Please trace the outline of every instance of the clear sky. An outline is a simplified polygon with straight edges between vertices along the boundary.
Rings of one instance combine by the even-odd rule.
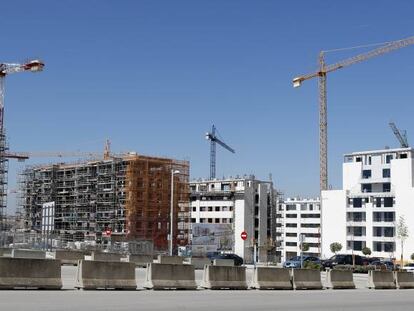
[[[318,51],[400,39],[414,35],[414,3],[410,1],[323,1],[217,0],[55,1],[2,1],[0,25],[0,62],[17,62],[33,57],[42,59],[46,65],[44,72],[37,74],[16,74],[6,78],[6,123],[11,149],[17,151],[101,151],[105,138],[110,137],[114,151],[135,151],[145,154],[190,159],[192,178],[209,177],[209,145],[203,135],[215,123],[223,139],[237,151],[234,155],[218,147],[217,162],[217,176],[232,176],[252,173],[265,180],[271,172],[278,188],[288,196],[317,196],[319,186],[317,81],[307,81],[300,89],[293,89],[291,83],[293,77],[316,69]],[[328,78],[329,132],[329,178],[333,188],[340,188],[342,155],[349,152],[399,146],[387,124],[392,118],[400,128],[407,130],[409,138],[414,136],[413,116],[414,50],[412,46],[330,74]],[[365,50],[327,54],[327,63],[348,57]],[[12,162],[10,166],[10,189],[16,189],[16,173],[23,165]],[[48,159],[32,159],[27,164],[52,161]],[[11,197],[11,210],[15,203]]]

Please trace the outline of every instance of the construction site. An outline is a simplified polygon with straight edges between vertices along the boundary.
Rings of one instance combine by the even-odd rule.
[[[65,163],[27,167],[19,176],[19,210],[24,228],[14,239],[14,243],[25,243],[31,246],[44,247],[45,239],[42,229],[42,224],[45,220],[41,213],[45,203],[55,202],[53,225],[49,233],[51,244],[47,248],[61,248],[74,247],[75,243],[80,243],[86,247],[110,247],[125,242],[141,242],[146,241],[152,244],[154,252],[166,252],[168,248],[168,237],[170,229],[170,210],[172,205],[173,211],[174,248],[188,243],[189,222],[189,162],[165,158],[145,156],[130,153],[120,156],[107,156],[101,160],[92,160],[74,163]]]

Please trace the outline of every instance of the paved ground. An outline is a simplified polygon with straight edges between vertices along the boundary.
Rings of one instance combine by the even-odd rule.
[[[191,291],[148,291],[144,290],[132,291],[78,291],[73,289],[76,267],[70,267],[64,266],[62,272],[64,291],[29,291],[25,290],[7,291],[0,291],[0,310],[10,310],[14,311],[27,310],[33,311],[40,310],[44,311],[67,310],[73,311],[82,310],[92,311],[99,310],[184,310],[224,310],[228,311],[237,310],[304,310],[308,311],[333,310],[396,310],[414,310],[414,290],[371,290],[364,288],[366,284],[366,275],[355,275],[355,281],[358,289],[354,290],[283,291],[211,291],[207,290]],[[142,287],[145,276],[145,269],[136,269],[138,287]],[[197,282],[201,282],[202,272],[197,270],[196,276]],[[251,276],[251,270],[248,270],[248,280]]]

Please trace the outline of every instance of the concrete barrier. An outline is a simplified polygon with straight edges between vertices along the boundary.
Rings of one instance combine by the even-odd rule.
[[[45,289],[61,289],[62,285],[60,261],[56,260],[37,259],[19,258],[0,258],[0,289],[32,288]]]
[[[88,290],[91,289],[112,289],[135,290],[137,286],[135,278],[135,264],[131,263],[92,261],[80,260],[78,264],[75,286],[75,288]]]
[[[284,289],[289,290],[293,289],[290,277],[289,269],[278,268],[266,267],[257,267],[254,269],[252,282],[250,287],[257,289]]]
[[[414,273],[410,272],[404,272],[396,271],[394,274],[396,285],[399,289],[410,289],[414,288]]]
[[[292,269],[292,281],[293,287],[295,290],[304,289],[321,289],[323,288],[321,280],[321,275],[319,270],[311,269]]]
[[[189,263],[195,267],[195,269],[204,269],[205,264],[206,265],[210,265],[211,264],[211,260],[208,258],[190,258],[190,259]]]
[[[91,260],[94,261],[116,262],[120,262],[123,255],[117,253],[113,253],[95,252],[94,250],[91,254]]]
[[[83,260],[85,256],[85,253],[80,251],[62,250],[56,250],[52,252],[52,257],[53,259],[60,260],[62,265],[77,265],[77,264],[79,260]]]
[[[46,252],[44,251],[39,250],[21,249],[12,249],[11,256],[13,258],[19,258],[38,259],[45,259],[46,257]]]
[[[11,255],[12,249],[10,248],[0,248],[0,257],[11,257]]]
[[[147,265],[146,274],[146,281],[144,285],[144,288],[159,290],[160,289],[196,289],[197,285],[195,281],[195,271],[194,266],[190,265],[161,264],[157,263],[151,263]]]
[[[349,270],[329,270],[327,273],[327,286],[328,288],[337,289],[355,289],[355,284],[353,278],[353,272]]]
[[[204,268],[203,278],[202,282],[201,287],[209,289],[247,289],[246,274],[246,267],[217,266],[207,265]]]
[[[216,266],[234,266],[234,260],[232,259],[214,259],[213,261],[213,265]]]
[[[179,265],[183,264],[183,257],[177,256],[172,256],[158,255],[158,263],[163,264],[174,264]]]
[[[153,257],[150,255],[133,255],[131,254],[126,257],[127,258],[122,258],[121,261],[133,263],[135,263],[135,265],[142,267],[146,267],[148,263],[152,263],[153,261]]]
[[[396,284],[395,284],[393,272],[389,271],[375,271],[371,270],[373,271],[368,271],[368,288],[379,289],[396,289]]]

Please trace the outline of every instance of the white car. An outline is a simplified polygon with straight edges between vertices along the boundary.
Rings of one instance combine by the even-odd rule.
[[[404,267],[402,269],[403,271],[412,272],[414,273],[414,263],[410,263],[406,265],[404,265]]]

